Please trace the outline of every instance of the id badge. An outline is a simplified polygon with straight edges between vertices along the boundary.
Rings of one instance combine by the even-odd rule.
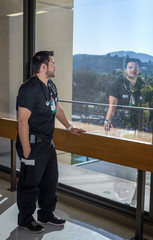
[[[133,95],[131,95],[130,99],[129,106],[134,106],[135,104],[135,100]]]
[[[56,113],[57,111],[54,99],[53,99],[51,100],[50,101],[50,105],[52,113]]]

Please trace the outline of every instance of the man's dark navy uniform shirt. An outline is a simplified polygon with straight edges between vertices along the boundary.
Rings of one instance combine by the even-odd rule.
[[[141,106],[142,100],[142,94],[141,90],[143,86],[143,81],[142,83],[141,77],[138,77],[138,78],[135,85],[133,87],[132,85],[127,78],[122,75],[120,78],[115,80],[115,82],[111,85],[109,93],[109,96],[112,96],[118,99],[118,105],[133,106]]]
[[[16,107],[18,111],[18,106],[25,108],[26,108],[31,111],[31,115],[28,122],[29,124],[29,133],[35,135],[45,141],[51,142],[49,141],[52,141],[55,122],[55,111],[54,113],[51,109],[50,101],[52,97],[55,103],[56,104],[58,100],[58,96],[56,87],[52,80],[48,80],[48,87],[40,80],[35,76],[33,76],[33,77],[21,85],[18,94]]]

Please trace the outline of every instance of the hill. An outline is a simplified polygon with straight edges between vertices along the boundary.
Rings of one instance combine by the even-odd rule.
[[[73,70],[74,72],[79,71],[91,72],[100,73],[112,73],[113,70],[119,69],[123,70],[124,69],[126,57],[128,56],[132,58],[136,58],[140,59],[141,63],[141,72],[145,73],[149,75],[153,75],[153,56],[141,53],[137,53],[130,51],[124,52],[126,51],[121,51],[117,52],[113,52],[109,53],[106,55],[97,55],[81,54],[77,54],[73,56]]]
[[[116,52],[111,52],[110,54],[111,56],[115,56],[117,55],[119,57],[126,57],[127,55],[131,58],[136,58],[140,59],[141,62],[147,62],[152,61],[153,63],[153,56],[146,54],[142,53],[138,53],[131,51],[118,51]]]

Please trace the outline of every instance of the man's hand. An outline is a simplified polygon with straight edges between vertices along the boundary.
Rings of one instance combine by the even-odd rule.
[[[85,130],[77,128],[73,128],[73,127],[69,130],[71,133],[72,134],[80,135],[80,133],[87,132]]]
[[[104,123],[104,130],[106,131],[110,131],[110,128],[113,128],[113,125],[111,123],[116,107],[117,103],[118,105],[118,100],[117,98],[113,96],[109,96],[109,107],[106,115],[106,119]]]
[[[23,154],[26,159],[29,157],[31,150],[31,148],[27,148],[23,150]]]
[[[107,122],[106,123],[105,121],[104,126],[105,131],[110,131],[110,128],[113,128],[113,125],[111,123]]]

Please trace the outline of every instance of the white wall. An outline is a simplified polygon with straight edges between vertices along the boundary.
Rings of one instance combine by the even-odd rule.
[[[53,50],[55,55],[56,69],[56,76],[53,80],[58,88],[59,96],[60,99],[65,99],[72,100],[72,53],[73,31],[73,10],[70,8],[52,6],[48,8],[42,9],[49,12],[42,14],[36,16],[36,51],[45,50]],[[71,105],[66,104],[64,108],[69,116],[71,115]]]

